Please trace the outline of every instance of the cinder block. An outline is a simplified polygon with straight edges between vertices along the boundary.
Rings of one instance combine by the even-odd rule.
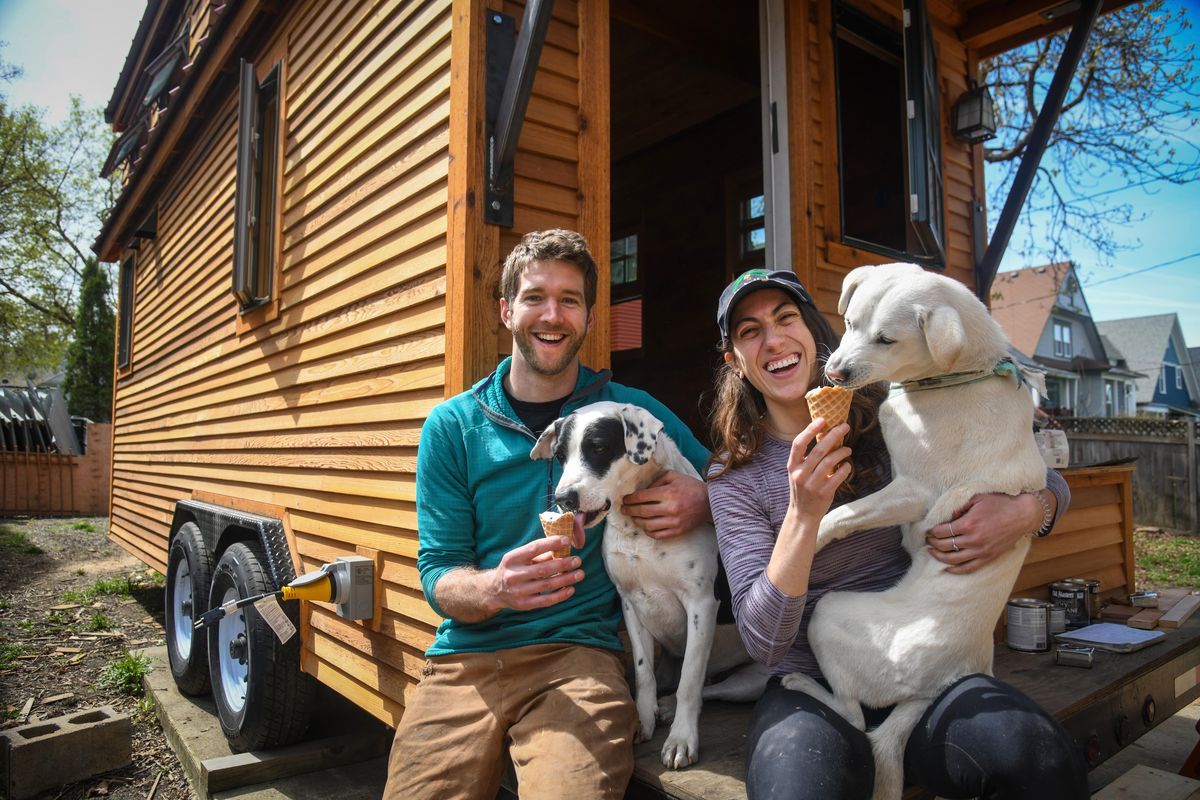
[[[130,714],[119,713],[111,706],[82,709],[51,719],[39,721],[0,732],[0,786],[6,790],[9,800],[19,800],[101,773],[129,765],[132,760],[132,724]]]

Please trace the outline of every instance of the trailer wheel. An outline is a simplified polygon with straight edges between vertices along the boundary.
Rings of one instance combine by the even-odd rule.
[[[213,692],[223,732],[236,752],[277,747],[297,741],[308,726],[314,692],[313,680],[299,671],[299,636],[282,643],[252,605],[233,612],[208,629],[209,669]],[[258,543],[240,542],[231,545],[220,558],[213,577],[209,608],[275,589],[264,567],[265,557]],[[287,613],[295,625],[298,615],[294,606]]]
[[[195,523],[189,522],[183,524],[173,538],[169,552],[165,592],[165,622],[170,670],[180,693],[191,695],[203,695],[209,691],[208,649],[205,634],[193,632],[193,619],[207,610],[213,567],[213,558],[205,544],[200,530]]]

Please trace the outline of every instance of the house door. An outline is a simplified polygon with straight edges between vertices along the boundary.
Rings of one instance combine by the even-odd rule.
[[[648,391],[678,414],[704,441],[714,371],[719,362],[715,307],[722,288],[735,273],[766,263],[768,250],[780,236],[775,219],[786,219],[786,210],[771,200],[771,184],[775,195],[787,197],[786,152],[783,145],[787,109],[782,107],[783,61],[761,58],[761,52],[782,52],[782,23],[760,26],[760,15],[782,14],[782,0],[763,0],[763,8],[720,0],[673,0],[653,3],[613,0],[610,49],[612,114],[611,305],[612,365],[616,380]],[[774,47],[759,29],[778,31]]]

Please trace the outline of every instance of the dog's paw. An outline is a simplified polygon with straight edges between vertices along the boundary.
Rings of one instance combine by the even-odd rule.
[[[676,710],[677,700],[676,695],[672,694],[659,698],[656,714],[656,719],[663,724],[669,724],[674,721]]]
[[[684,734],[677,733],[673,730],[667,738],[661,751],[662,763],[670,769],[680,769],[688,767],[697,762],[699,755],[699,740],[698,733],[694,731]]]
[[[653,707],[645,710],[640,703],[638,707],[639,725],[634,738],[635,743],[647,741],[653,738],[656,725],[655,716]]]

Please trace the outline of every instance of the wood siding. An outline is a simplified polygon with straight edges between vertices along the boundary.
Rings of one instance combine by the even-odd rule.
[[[415,684],[439,618],[423,599],[416,564],[415,462],[421,424],[434,405],[484,375],[508,347],[495,302],[501,257],[525,231],[553,226],[573,228],[604,244],[602,285],[607,285],[607,88],[602,73],[581,79],[580,60],[588,49],[606,54],[607,6],[598,3],[587,42],[576,3],[556,2],[516,159],[516,225],[511,232],[480,224],[474,202],[482,193],[482,82],[465,79],[482,73],[484,1],[374,2],[307,3],[288,11],[254,58],[260,74],[282,60],[284,135],[277,311],[239,315],[230,291],[236,158],[236,97],[216,98],[212,120],[157,194],[158,236],[137,251],[131,365],[117,376],[111,533],[127,550],[162,571],[174,503],[192,497],[282,517],[300,572],[350,552],[376,558],[381,613],[369,624],[345,623],[325,604],[304,604],[302,668],[391,725],[400,719],[405,695]],[[607,293],[601,299],[588,363],[607,363]],[[521,5],[495,5],[520,20]]]
[[[843,277],[856,266],[892,262],[895,258],[841,243],[836,83],[834,77],[833,12],[830,0],[807,0],[788,5],[790,159],[792,176],[793,264],[802,281],[809,287],[819,308],[840,328],[836,307]],[[974,275],[972,203],[984,198],[982,163],[972,148],[954,140],[950,133],[950,107],[966,87],[973,67],[966,47],[947,23],[948,10],[931,2],[930,7],[940,79],[942,147],[942,168],[944,177],[946,274],[974,288]],[[863,0],[855,4],[894,18],[899,31],[900,3],[877,3]]]
[[[158,194],[158,237],[137,251],[131,366],[118,377],[115,404],[112,533],[128,551],[162,570],[174,502],[197,495],[232,506],[258,504],[280,509],[301,571],[340,555],[379,551],[382,610],[375,629],[339,619],[328,608],[305,604],[303,667],[387,722],[395,721],[439,620],[423,600],[416,571],[415,461],[420,425],[445,392],[445,309],[451,60],[450,0],[419,3],[309,2],[292,7],[254,57],[261,74],[282,59],[284,131],[278,317],[239,326],[237,305],[230,292],[236,159],[236,97],[216,98],[211,121]]]

